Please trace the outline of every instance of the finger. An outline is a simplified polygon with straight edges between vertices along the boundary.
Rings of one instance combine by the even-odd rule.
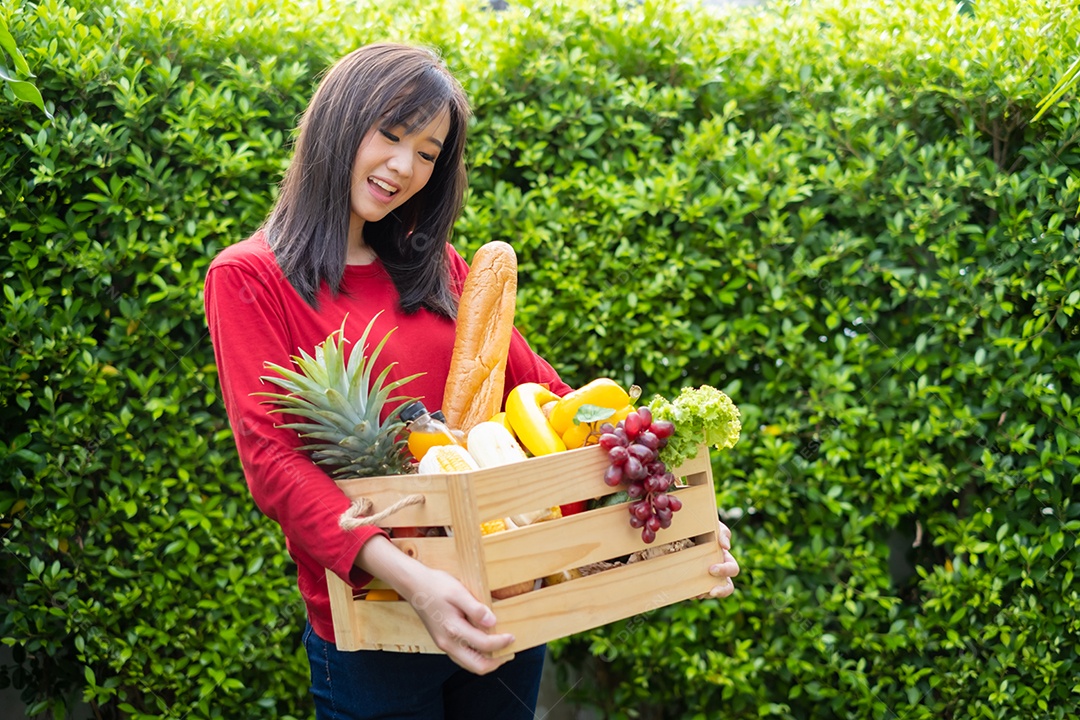
[[[721,547],[727,550],[731,550],[732,534],[730,529],[725,523],[720,522],[719,538]]]
[[[478,659],[476,662],[476,669],[470,671],[478,675],[484,675],[496,670],[506,663],[513,659],[514,655],[511,654],[494,658],[477,655]]]
[[[461,610],[470,623],[477,628],[485,629],[494,627],[496,623],[496,618],[491,609],[471,596],[467,595],[463,598],[455,598],[455,600]]]
[[[740,569],[738,563],[728,551],[724,549],[723,554],[723,562],[712,565],[709,569],[709,573],[715,577],[723,577],[732,578],[738,576]]]
[[[499,633],[491,634],[484,628],[478,628],[468,622],[468,618],[463,618],[458,621],[447,624],[446,629],[451,638],[459,645],[484,655],[503,650],[513,643],[515,639],[513,635],[508,633]]]
[[[729,578],[723,582],[712,588],[709,593],[710,598],[722,599],[728,597],[734,592],[735,588],[733,581]]]
[[[454,662],[473,673],[482,675],[493,671],[513,658],[514,654],[510,653],[496,657],[489,657],[490,653],[503,649],[513,642],[513,636],[506,634],[489,636],[470,628],[457,628],[462,634],[454,636],[449,645],[444,649]]]
[[[472,649],[482,654],[488,654],[505,649],[515,641],[514,635],[508,633],[488,634],[472,629],[469,635],[468,642],[468,646]]]
[[[470,648],[482,654],[491,653],[505,648],[514,642],[514,635],[507,633],[500,633],[490,634],[485,628],[478,628],[469,622],[467,618],[461,617],[445,623],[445,631],[452,641],[464,647]]]
[[[512,659],[514,654],[509,654],[497,657],[487,657],[470,648],[461,647],[454,653],[449,653],[452,660],[461,667],[477,675],[485,675],[497,669]]]

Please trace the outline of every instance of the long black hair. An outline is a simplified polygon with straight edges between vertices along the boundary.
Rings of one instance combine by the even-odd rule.
[[[276,259],[290,283],[310,305],[316,306],[316,295],[324,281],[335,295],[339,291],[347,259],[352,167],[360,144],[371,128],[400,126],[418,130],[444,110],[449,110],[450,128],[428,183],[404,204],[379,221],[364,223],[363,240],[377,254],[398,290],[402,309],[411,313],[423,307],[447,317],[456,316],[456,299],[450,287],[446,244],[462,207],[467,182],[464,161],[465,137],[470,111],[464,92],[436,54],[428,49],[385,43],[360,47],[334,64],[326,73],[301,119],[293,157],[281,183],[279,197],[263,226]]]

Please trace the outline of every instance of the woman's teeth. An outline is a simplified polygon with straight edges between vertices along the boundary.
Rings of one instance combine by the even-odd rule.
[[[382,189],[391,195],[397,192],[397,189],[390,185],[376,178],[370,178],[370,182]]]

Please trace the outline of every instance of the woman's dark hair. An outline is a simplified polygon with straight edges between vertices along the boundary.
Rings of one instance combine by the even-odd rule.
[[[333,293],[339,292],[346,262],[351,203],[351,175],[357,151],[368,131],[376,127],[404,126],[407,132],[419,131],[443,110],[449,110],[450,128],[429,180],[419,192],[380,221],[364,223],[363,240],[377,254],[399,292],[401,308],[410,313],[423,307],[448,317],[456,316],[456,299],[450,287],[446,244],[462,206],[467,183],[463,159],[466,129],[470,111],[463,90],[435,53],[426,49],[388,43],[365,46],[350,53],[330,67],[301,118],[293,157],[281,183],[279,197],[264,225],[270,246],[289,283],[313,307],[322,282],[326,282]]]

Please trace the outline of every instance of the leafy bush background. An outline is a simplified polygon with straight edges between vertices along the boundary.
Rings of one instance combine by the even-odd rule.
[[[465,255],[490,238],[510,239],[521,257],[520,327],[572,384],[606,373],[667,395],[690,383],[726,388],[745,413],[743,441],[715,465],[743,571],[735,597],[723,603],[684,603],[557,644],[562,663],[586,673],[573,693],[614,717],[933,718],[1073,717],[1080,712],[1080,599],[1074,582],[1080,511],[1073,498],[1080,457],[1080,331],[1078,121],[1073,98],[1034,126],[1025,121],[1071,59],[1080,22],[1072,3],[833,0],[714,16],[672,7],[525,3],[522,11],[492,13],[448,3],[347,6],[214,0],[190,8],[48,0],[2,11],[57,117],[49,122],[30,105],[0,104],[0,273],[4,306],[0,377],[3,638],[16,649],[16,664],[0,674],[24,689],[33,711],[63,713],[67,694],[81,692],[99,717],[308,717],[306,662],[298,642],[303,615],[281,539],[248,499],[227,427],[201,311],[201,278],[212,255],[255,229],[271,203],[294,122],[322,68],[353,46],[385,37],[437,45],[468,89],[478,115],[471,138],[472,192],[456,238]]]

